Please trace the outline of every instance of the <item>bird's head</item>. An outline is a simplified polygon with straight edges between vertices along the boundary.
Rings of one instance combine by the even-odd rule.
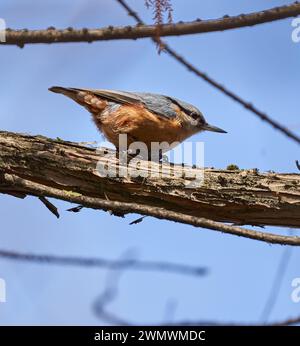
[[[211,125],[208,123],[206,121],[202,113],[198,110],[196,111],[198,112],[192,112],[188,114],[189,118],[190,126],[193,127],[194,127],[195,131],[208,131],[220,133],[227,133],[226,131],[218,127]]]
[[[222,133],[227,133],[226,131],[218,127],[208,124],[202,113],[199,109],[192,105],[182,101],[178,100],[176,100],[177,105],[180,107],[184,114],[184,115],[186,126],[188,126],[190,131],[194,132],[195,133],[202,131],[208,131]]]

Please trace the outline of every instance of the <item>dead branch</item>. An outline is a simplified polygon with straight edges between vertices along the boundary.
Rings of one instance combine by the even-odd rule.
[[[16,30],[6,29],[6,41],[0,44],[13,45],[17,45],[22,47],[26,44],[51,43],[82,42],[87,42],[122,39],[137,39],[157,36],[157,25],[143,25],[138,26],[115,27],[110,26],[106,28],[94,29],[83,29],[77,30],[72,28],[68,28],[64,30],[58,30],[52,27],[45,30]],[[277,7],[262,11],[230,17],[226,15],[222,18],[209,20],[197,20],[190,22],[171,24],[167,24],[161,25],[159,33],[160,37],[165,36],[174,36],[221,31],[238,28],[252,26],[265,23],[296,16],[300,14],[300,4],[296,2],[289,5]]]
[[[129,175],[122,177],[101,176],[97,168],[98,163],[120,170],[124,168],[115,156],[115,152],[107,149],[102,151],[80,146],[75,143],[54,140],[40,136],[31,136],[0,131],[0,192],[19,197],[30,195],[41,197],[52,197],[81,205],[85,207],[104,210],[120,216],[130,213],[135,213],[178,222],[267,242],[300,246],[300,237],[293,237],[261,232],[221,223],[226,222],[242,225],[270,225],[290,227],[300,227],[300,174],[260,173],[256,170],[229,170],[205,169],[203,185],[187,188],[186,185],[192,181],[183,173],[181,165],[171,165],[142,161],[138,171],[147,173],[145,178],[131,176],[137,171],[129,165]],[[200,169],[185,168],[186,172],[200,173]],[[168,169],[169,176],[161,175]]]

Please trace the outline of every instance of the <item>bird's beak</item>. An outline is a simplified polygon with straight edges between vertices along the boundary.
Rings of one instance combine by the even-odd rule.
[[[202,129],[208,131],[222,133],[227,133],[226,131],[222,129],[215,126],[213,126],[209,124],[204,124],[206,125],[202,125]]]

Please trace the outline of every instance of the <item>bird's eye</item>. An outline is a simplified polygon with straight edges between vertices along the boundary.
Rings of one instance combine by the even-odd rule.
[[[191,114],[190,112],[190,116],[195,120],[198,119],[198,114],[194,112],[193,112]]]

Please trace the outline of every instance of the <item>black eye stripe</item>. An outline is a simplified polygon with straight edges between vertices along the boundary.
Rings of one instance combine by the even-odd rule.
[[[181,108],[186,114],[190,116],[194,119],[195,119],[199,118],[199,114],[192,110],[191,110],[184,108],[181,107]]]
[[[175,104],[188,115],[197,118],[199,117],[197,113],[193,110],[191,110],[182,106],[181,104],[176,101],[178,100],[168,97],[171,102]]]

